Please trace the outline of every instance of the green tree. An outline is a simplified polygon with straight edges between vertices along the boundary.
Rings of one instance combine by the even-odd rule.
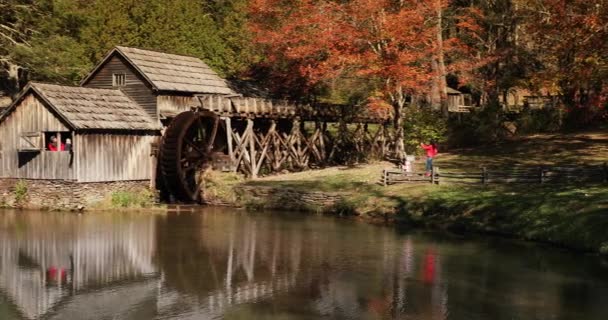
[[[223,42],[222,70],[229,76],[242,75],[253,65],[257,64],[261,59],[260,54],[252,41],[253,35],[247,26],[249,21],[248,6],[249,0],[204,0],[206,12],[210,12],[217,27],[219,37]]]
[[[15,59],[14,52],[18,47],[29,47],[31,38],[37,29],[37,22],[43,14],[38,5],[33,0],[2,0],[0,3],[0,79],[1,89],[10,95],[14,96],[27,79],[27,70]]]
[[[85,46],[80,41],[80,30],[86,21],[79,13],[72,10],[72,0],[46,0],[38,2],[38,9],[41,13],[36,26],[37,31],[32,35],[28,46],[18,46],[14,48],[12,54],[16,62],[28,71],[28,78],[32,80],[38,80],[69,84],[76,84],[91,67],[91,62],[86,56]]]
[[[246,33],[240,21],[245,18],[236,11],[225,10],[213,12],[212,9],[218,9],[223,7],[211,8],[206,1],[174,0],[169,1],[161,0],[138,1],[134,0],[96,0],[83,4],[83,12],[88,20],[82,31],[82,42],[88,44],[87,51],[92,61],[98,61],[115,45],[131,46],[199,57],[222,75],[230,75],[242,70],[249,63],[240,58],[238,50],[244,47]],[[235,8],[240,8],[235,4],[231,4]],[[243,9],[239,10],[244,15]]]

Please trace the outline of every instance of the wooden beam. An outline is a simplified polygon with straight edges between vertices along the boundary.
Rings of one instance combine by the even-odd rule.
[[[247,128],[249,135],[248,134],[250,164],[251,168],[251,178],[253,179],[257,178],[258,174],[255,164],[256,162],[256,154],[255,134],[253,129],[254,125],[254,123],[252,119],[247,119]]]
[[[227,143],[228,153],[231,163],[231,171],[236,172],[237,168],[236,158],[235,157],[233,147],[233,139],[232,132],[231,119],[230,117],[226,117],[224,118],[225,126]]]

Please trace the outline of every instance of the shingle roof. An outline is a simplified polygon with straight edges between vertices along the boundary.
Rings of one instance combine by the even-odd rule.
[[[142,108],[119,90],[99,89],[36,83],[30,83],[30,87],[49,103],[53,109],[57,112],[76,129],[133,130],[158,130],[159,126],[154,121]]]
[[[450,94],[461,94],[461,92],[457,90],[450,87],[447,87],[447,93]]]
[[[157,90],[196,93],[225,94],[236,94],[222,78],[200,59],[193,57],[164,53],[128,47],[117,46],[115,49],[125,56],[151,83]]]

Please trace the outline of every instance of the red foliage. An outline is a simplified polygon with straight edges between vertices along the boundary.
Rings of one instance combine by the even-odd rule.
[[[251,28],[254,32],[256,42],[264,47],[268,62],[282,67],[282,72],[288,72],[306,78],[309,86],[335,78],[346,73],[383,83],[382,92],[385,98],[398,91],[405,94],[426,93],[435,75],[431,67],[432,58],[437,54],[436,31],[436,11],[448,5],[446,0],[406,0],[399,2],[384,0],[362,0],[342,1],[320,0],[252,0],[250,6],[252,19]],[[444,52],[464,56],[469,54],[468,48],[455,39],[447,39],[443,46]],[[470,68],[469,64],[457,60],[447,70],[452,71]],[[462,21],[462,29],[477,29],[472,19]]]
[[[545,0],[530,3],[523,10],[527,15],[528,19],[524,25],[526,39],[536,50],[537,56],[544,66],[542,70],[534,75],[535,80],[542,86],[550,88],[558,88],[570,113],[579,113],[581,125],[603,114],[607,91],[608,63],[608,4],[595,1],[579,0]]]

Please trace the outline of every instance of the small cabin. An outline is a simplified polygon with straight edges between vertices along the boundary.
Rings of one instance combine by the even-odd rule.
[[[228,84],[228,83],[199,58],[165,53],[128,47],[117,46],[108,53],[105,57],[81,83],[81,86],[88,88],[118,89],[143,108],[148,115],[155,120],[162,120],[173,116],[184,111],[189,111],[191,107],[200,105],[196,95],[207,94],[233,96],[238,95]]]
[[[0,178],[63,180],[78,182],[97,182],[146,180],[151,179],[154,166],[151,156],[151,146],[160,135],[160,127],[142,107],[120,90],[75,87],[37,83],[30,83],[0,118]],[[61,143],[52,144],[53,139]]]
[[[466,94],[452,88],[448,87],[447,92],[448,98],[447,96],[448,111],[458,113],[466,113],[470,112],[470,108],[472,108],[472,98],[470,94]]]
[[[30,83],[19,96],[0,116],[0,178],[54,180],[62,180],[80,182],[98,182],[154,180],[156,175],[156,160],[153,156],[154,148],[161,134],[162,121],[184,111],[200,106],[199,96],[207,94],[211,95],[234,96],[238,95],[223,79],[199,58],[127,47],[117,46],[111,50],[97,66],[81,82],[81,86],[77,87],[38,83]],[[65,145],[70,138],[71,150],[50,151],[49,145],[53,136]]]

